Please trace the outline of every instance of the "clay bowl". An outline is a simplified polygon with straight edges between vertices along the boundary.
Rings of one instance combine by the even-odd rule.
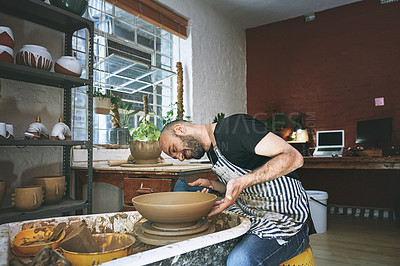
[[[34,180],[34,184],[39,185],[41,185],[45,193],[44,202],[45,205],[49,205],[58,203],[65,194],[66,187],[65,176],[57,176],[53,177],[35,177]]]
[[[162,192],[158,193],[155,193],[138,196],[133,198],[132,202],[137,211],[146,219],[153,222],[159,226],[164,228],[171,227],[179,228],[194,225],[196,221],[207,215],[211,210],[217,197],[216,195],[208,193],[192,192]]]
[[[18,233],[15,237],[13,241],[13,245],[17,251],[21,254],[26,255],[35,255],[43,246],[47,245],[51,245],[52,249],[56,249],[61,241],[65,235],[65,230],[60,235],[55,241],[49,242],[45,241],[52,233],[56,226],[47,226],[45,227],[41,227],[24,230]]]
[[[88,266],[95,265],[130,255],[132,251],[133,245],[135,241],[135,237],[130,235],[125,234],[111,233],[106,233],[102,234],[94,234],[92,235],[95,240],[99,245],[101,251],[97,252],[89,253],[81,253],[70,251],[63,249],[62,248],[64,257],[74,265]]]

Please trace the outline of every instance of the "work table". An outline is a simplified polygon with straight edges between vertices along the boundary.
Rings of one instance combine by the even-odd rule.
[[[400,170],[400,157],[304,157],[304,164],[302,168],[307,168],[330,169],[328,168],[337,169],[373,169],[380,170],[378,169],[387,170]]]

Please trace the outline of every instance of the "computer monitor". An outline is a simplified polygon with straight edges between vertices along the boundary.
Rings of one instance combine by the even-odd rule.
[[[391,142],[392,138],[392,118],[391,117],[385,118],[370,120],[360,121],[357,122],[357,126],[356,143],[369,143],[374,144]]]

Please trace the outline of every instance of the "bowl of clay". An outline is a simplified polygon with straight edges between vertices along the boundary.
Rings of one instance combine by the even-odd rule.
[[[52,249],[56,249],[59,246],[60,242],[65,236],[65,232],[63,230],[61,233],[54,241],[46,241],[52,234],[56,226],[43,226],[45,227],[40,227],[23,230],[16,235],[13,241],[13,246],[19,254],[26,255],[35,255],[43,246],[47,245],[51,245]]]
[[[131,255],[135,238],[134,236],[126,234],[112,233],[104,233],[102,234],[92,234],[94,240],[98,246],[98,250],[95,252],[80,252],[68,250],[67,251],[64,247],[62,248],[64,257],[74,265],[89,266],[96,265],[130,255]]]
[[[183,227],[193,225],[197,221],[206,216],[211,210],[217,197],[216,195],[208,193],[194,192],[161,192],[159,193],[154,193],[142,195],[133,198],[132,202],[136,210],[146,219],[156,224],[162,224],[162,227]]]

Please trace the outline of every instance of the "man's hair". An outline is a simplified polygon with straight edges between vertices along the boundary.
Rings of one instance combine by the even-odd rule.
[[[174,132],[173,129],[174,125],[179,124],[190,124],[190,122],[185,120],[180,120],[179,119],[172,121],[165,125],[161,132],[162,134],[164,131],[167,132],[169,131]]]

